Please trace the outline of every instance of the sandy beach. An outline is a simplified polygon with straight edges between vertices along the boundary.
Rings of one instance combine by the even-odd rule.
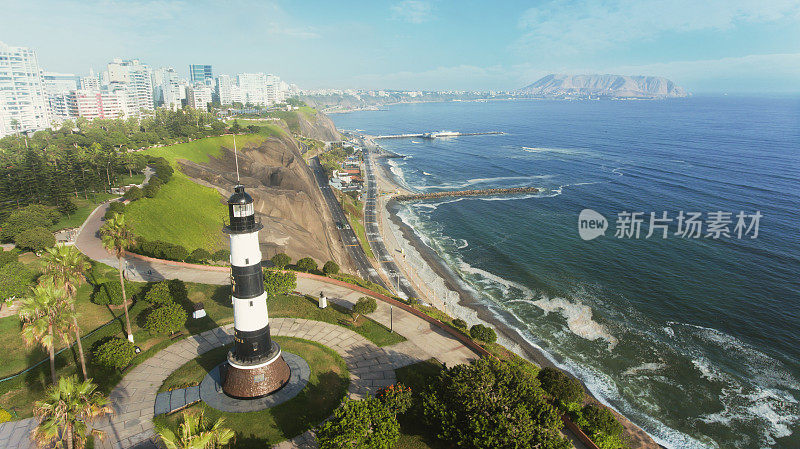
[[[388,165],[388,159],[398,156],[381,149],[382,155],[374,157],[376,182],[380,193],[377,210],[380,232],[387,247],[406,278],[422,296],[420,300],[441,310],[451,316],[465,320],[470,325],[481,323],[489,324],[497,331],[499,343],[521,356],[540,366],[556,366],[560,361],[526,339],[516,328],[525,328],[524,324],[511,314],[478,299],[476,292],[459,278],[446,264],[399,215],[403,206],[392,198],[397,195],[412,193],[410,187],[404,186]],[[649,435],[622,415],[618,414],[633,448],[660,448]]]

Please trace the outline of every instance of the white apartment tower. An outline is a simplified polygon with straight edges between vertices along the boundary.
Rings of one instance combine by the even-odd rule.
[[[127,108],[126,115],[131,116],[138,116],[141,110],[153,110],[154,106],[153,99],[153,93],[152,74],[150,67],[136,59],[130,60],[123,60],[120,58],[115,58],[107,67],[107,79],[110,91],[115,92],[123,90],[127,93]]]
[[[188,90],[188,105],[193,108],[205,111],[207,110],[207,106],[212,102],[212,89],[203,81],[196,81]]]
[[[49,127],[50,121],[48,112],[47,99],[37,58],[33,50],[23,47],[12,47],[0,41],[0,137],[21,131],[38,130]]]
[[[68,99],[70,92],[75,91],[78,87],[78,77],[73,74],[67,74],[48,72],[44,72],[43,76],[43,80],[48,103],[48,109],[52,123],[61,123],[72,117]]]

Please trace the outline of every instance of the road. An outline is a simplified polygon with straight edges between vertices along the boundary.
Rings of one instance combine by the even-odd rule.
[[[392,255],[386,247],[381,236],[377,220],[377,190],[373,163],[371,158],[373,150],[364,146],[365,186],[365,229],[368,242],[380,264],[391,280],[395,291],[402,296],[421,300],[422,298],[402,273],[396,264]]]
[[[314,173],[315,179],[322,193],[326,203],[330,211],[334,221],[343,224],[349,224],[346,228],[339,226],[339,230],[342,241],[347,249],[361,277],[384,287],[388,288],[386,284],[377,271],[369,261],[355,233],[351,228],[341,205],[330,188],[327,177],[319,161],[317,156],[309,160],[309,165]]]

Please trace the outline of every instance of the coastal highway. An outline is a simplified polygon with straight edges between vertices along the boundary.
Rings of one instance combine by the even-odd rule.
[[[393,290],[408,298],[422,299],[402,273],[396,264],[392,255],[387,249],[382,239],[377,221],[377,191],[371,156],[373,150],[364,145],[365,185],[365,227],[367,239],[381,266],[387,274],[392,284]]]
[[[354,231],[353,231],[349,225],[345,228],[340,226],[339,230],[341,238],[349,253],[361,277],[384,287],[390,290],[377,271],[368,260],[366,255]],[[331,190],[327,177],[316,156],[315,157],[309,160],[309,165],[313,172],[316,181],[322,193],[328,207],[335,222],[345,224],[349,223],[345,214],[340,204]]]

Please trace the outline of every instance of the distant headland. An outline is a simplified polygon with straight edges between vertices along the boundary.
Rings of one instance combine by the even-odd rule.
[[[602,75],[596,74],[582,75],[550,74],[533,83],[518,90],[514,93],[521,95],[541,96],[551,98],[582,98],[595,97],[637,99],[658,99],[687,97],[688,93],[669,79],[663,77],[647,76]]]

